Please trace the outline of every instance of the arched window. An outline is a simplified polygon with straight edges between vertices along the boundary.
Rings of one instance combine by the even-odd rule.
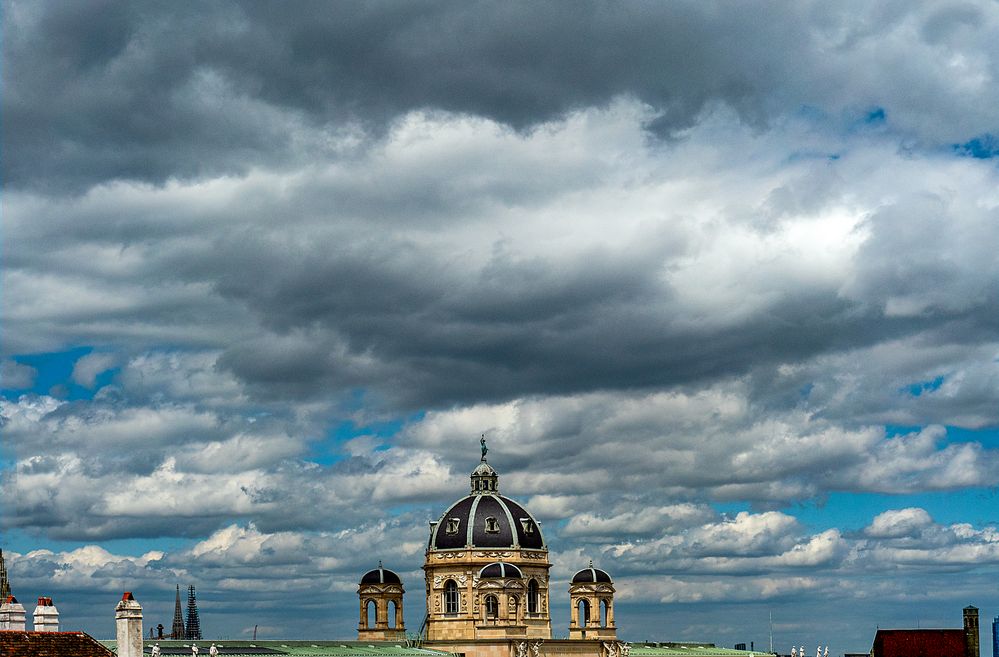
[[[607,627],[609,619],[609,603],[607,599],[602,599],[600,603],[600,627]]]
[[[376,628],[376,604],[374,600],[368,600],[365,604],[366,628],[371,629]]]
[[[540,605],[540,599],[539,586],[536,580],[532,578],[528,585],[528,597],[527,604],[528,608],[527,610],[529,614],[535,614],[539,613]]]
[[[497,597],[490,595],[485,598],[485,604],[486,618],[489,620],[495,620],[498,616],[499,612],[499,608]]]
[[[444,609],[446,614],[459,614],[459,597],[457,585],[455,581],[450,579],[445,582],[444,589]]]
[[[398,607],[396,601],[393,600],[389,602],[388,611],[388,620],[387,618],[389,628],[396,628],[396,623],[397,611]]]
[[[579,625],[584,627],[589,624],[590,614],[590,605],[586,599],[580,599],[578,603],[578,615]]]

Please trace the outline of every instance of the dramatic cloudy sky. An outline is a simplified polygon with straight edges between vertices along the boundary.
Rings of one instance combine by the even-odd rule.
[[[147,625],[171,624],[174,585],[197,585],[206,637],[283,637],[350,638],[356,628],[355,581],[380,559],[405,577],[409,628],[423,620],[421,571],[427,524],[464,492],[485,432],[504,492],[526,504],[543,523],[554,563],[553,630],[567,634],[567,578],[591,558],[617,579],[619,633],[626,638],[767,644],[767,613],[773,612],[775,646],[830,644],[830,654],[868,650],[876,627],[959,627],[963,605],[979,605],[985,629],[999,605],[999,2],[977,1],[612,2],[127,3],[3,1],[2,448],[2,541],[16,596],[52,595],[67,627],[111,637],[114,601],[128,588],[145,605]]]

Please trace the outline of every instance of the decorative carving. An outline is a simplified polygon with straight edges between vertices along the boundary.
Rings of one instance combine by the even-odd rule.
[[[605,657],[618,657],[618,645],[614,642],[602,642],[602,646],[604,650]]]
[[[542,552],[534,552],[522,551],[522,556],[527,559],[532,559],[541,560],[546,559],[548,553]]]
[[[516,642],[515,648],[516,652],[516,657],[528,657],[528,645],[526,641]]]
[[[619,650],[621,657],[629,657],[631,648],[630,644],[623,642],[619,642]]]
[[[509,558],[513,554],[508,551],[489,551],[487,552],[478,552],[474,553],[474,556],[482,558],[498,559],[499,558]]]
[[[543,641],[539,640],[535,642],[531,645],[532,657],[540,657],[540,648],[543,642]]]
[[[461,585],[465,585],[468,580],[467,574],[461,573],[447,573],[443,574],[434,575],[433,584],[433,588],[440,588],[447,579],[452,579]]]
[[[441,553],[437,553],[435,558],[438,560],[449,560],[461,558],[465,556],[465,552],[445,552]]]

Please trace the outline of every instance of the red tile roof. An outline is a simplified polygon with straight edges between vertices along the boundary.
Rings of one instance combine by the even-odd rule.
[[[872,651],[873,657],[965,657],[965,638],[963,629],[906,629],[902,630],[877,630]]]
[[[4,657],[113,657],[113,653],[84,632],[43,632],[8,630],[0,630],[0,654]]]

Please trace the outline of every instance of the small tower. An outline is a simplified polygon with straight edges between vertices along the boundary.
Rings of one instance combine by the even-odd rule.
[[[50,597],[39,597],[37,605],[33,613],[33,629],[37,632],[59,632],[59,614]]]
[[[176,592],[175,611],[172,626],[170,638],[176,640],[180,640],[184,639],[186,635],[183,618],[181,602],[179,590],[179,585],[176,585]]]
[[[396,640],[405,638],[405,631],[403,613],[403,601],[404,589],[400,577],[394,572],[384,568],[380,561],[378,568],[368,572],[361,578],[358,588],[360,618],[358,629],[358,641]],[[373,611],[374,626],[369,621],[370,611]],[[391,615],[394,621],[390,624],[390,603],[394,608]]]
[[[202,640],[202,633],[200,627],[200,622],[195,593],[195,587],[189,584],[188,591],[187,614],[185,637],[188,640]]]
[[[0,549],[0,601],[6,600],[11,594],[5,562],[2,549]]]
[[[25,631],[26,627],[26,614],[24,606],[20,604],[13,595],[8,595],[0,606],[0,630],[8,630]]]
[[[614,624],[613,597],[615,591],[611,577],[605,571],[594,568],[591,560],[588,567],[581,570],[573,576],[569,588],[571,611],[569,639],[585,639],[616,640],[616,628]]]
[[[969,606],[963,609],[965,642],[965,650],[964,657],[980,657],[979,616],[979,611],[977,607]]]
[[[117,651],[118,657],[142,657],[143,653],[142,607],[134,598],[131,592],[125,592],[115,608]]]

